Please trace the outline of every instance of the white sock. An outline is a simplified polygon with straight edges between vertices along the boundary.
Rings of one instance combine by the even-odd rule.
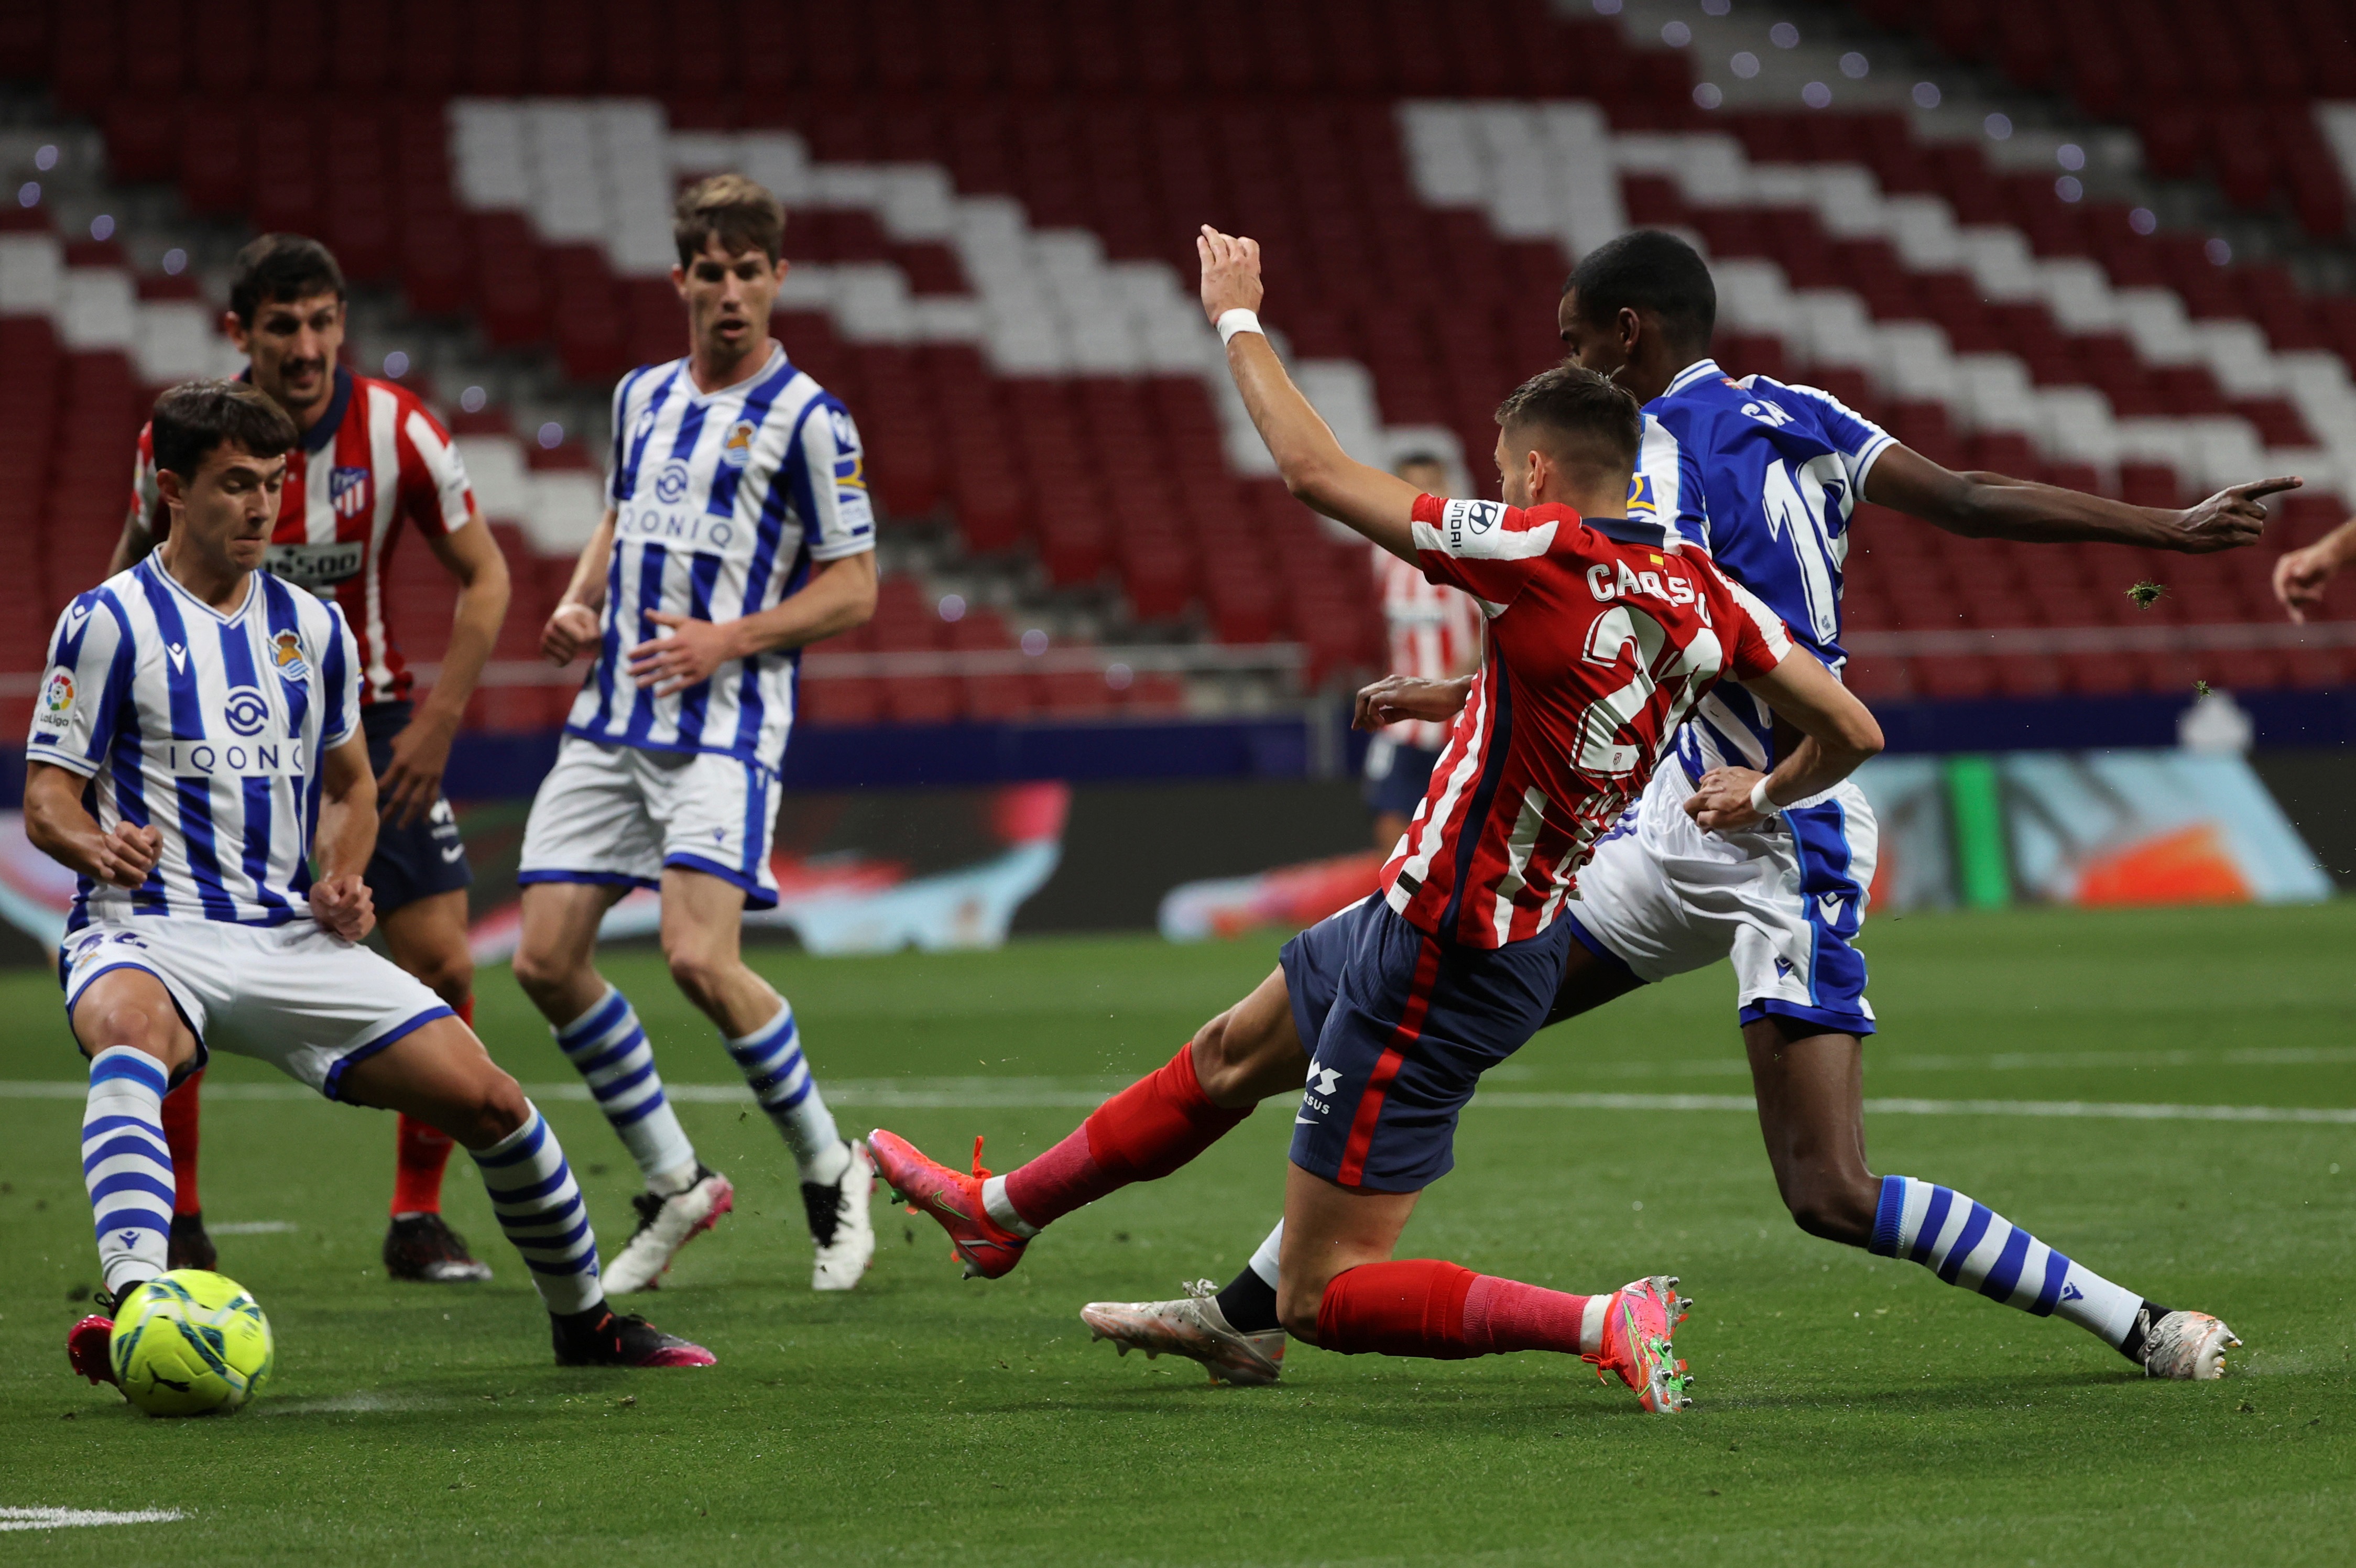
[[[564,1314],[584,1311],[603,1299],[595,1240],[587,1211],[559,1143],[535,1107],[524,1126],[489,1149],[469,1152],[479,1167],[501,1228],[527,1262],[542,1300],[552,1313]]]
[[[103,1282],[108,1292],[166,1273],[174,1197],[174,1169],[159,1114],[169,1079],[166,1068],[153,1057],[126,1046],[103,1049],[91,1059],[81,1146],[87,1188],[92,1207]]]
[[[1280,1220],[1259,1245],[1250,1259],[1248,1266],[1259,1279],[1272,1289],[1277,1287],[1280,1280],[1279,1264],[1284,1223]]]
[[[1001,1174],[985,1178],[982,1187],[982,1199],[985,1211],[994,1222],[1013,1234],[1027,1238],[1039,1235],[1039,1228],[1026,1221],[1014,1208],[1006,1193],[1007,1177]]]
[[[781,999],[778,1013],[767,1023],[744,1036],[726,1039],[726,1047],[796,1157],[803,1184],[830,1185],[841,1179],[851,1155],[808,1068],[791,1006]]]
[[[648,1176],[696,1165],[695,1153],[666,1097],[647,1035],[624,994],[610,985],[598,1003],[580,1017],[552,1031],[559,1047],[583,1076],[600,1108]]]
[[[1609,1313],[1617,1296],[1617,1291],[1587,1296],[1582,1313],[1580,1333],[1580,1352],[1583,1355],[1600,1355],[1602,1349],[1604,1331]]]

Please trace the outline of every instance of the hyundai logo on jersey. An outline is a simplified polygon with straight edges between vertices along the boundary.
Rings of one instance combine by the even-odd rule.
[[[332,510],[340,517],[357,518],[367,514],[373,507],[373,472],[369,467],[338,467],[331,469],[329,476],[329,498]]]

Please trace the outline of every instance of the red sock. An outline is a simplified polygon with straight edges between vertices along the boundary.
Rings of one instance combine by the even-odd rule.
[[[390,1209],[392,1214],[439,1213],[444,1177],[454,1141],[436,1130],[402,1113],[399,1117],[396,1147],[396,1180]],[[475,1003],[470,994],[453,1010],[471,1028]]]
[[[1162,1067],[1108,1101],[1051,1150],[1007,1175],[1005,1197],[1023,1219],[1037,1228],[1132,1182],[1157,1179],[1178,1170],[1249,1115],[1251,1107],[1231,1111],[1210,1102],[1198,1082],[1191,1042]]]
[[[1408,1260],[1362,1265],[1343,1272],[1330,1282],[1319,1306],[1318,1341],[1326,1350],[1436,1359],[1460,1359],[1532,1348],[1580,1354],[1581,1326],[1590,1299],[1472,1272],[1442,1260]]]
[[[198,1090],[205,1072],[201,1069],[186,1079],[164,1098],[161,1115],[164,1132],[173,1164],[175,1184],[174,1216],[194,1214],[201,1211],[198,1187],[199,1136],[199,1111]]]

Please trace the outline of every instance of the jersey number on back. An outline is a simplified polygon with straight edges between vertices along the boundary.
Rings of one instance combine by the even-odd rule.
[[[1676,648],[1665,628],[1644,609],[1616,604],[1595,618],[1581,654],[1585,662],[1608,668],[1616,666],[1624,651],[1633,655],[1635,674],[1625,685],[1590,703],[1580,716],[1578,732],[1578,766],[1591,777],[1621,779],[1633,775],[1646,758],[1646,746],[1632,727],[1663,686],[1679,684],[1655,732],[1664,738],[1671,735],[1722,667],[1722,647],[1709,628],[1696,627],[1690,643]]]

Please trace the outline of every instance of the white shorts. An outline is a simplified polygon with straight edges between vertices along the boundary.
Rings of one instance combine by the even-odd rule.
[[[777,810],[777,775],[761,765],[714,753],[688,753],[606,744],[567,735],[553,769],[541,783],[528,819],[518,883],[577,882],[655,888],[664,867],[680,866],[713,875],[744,889],[748,908],[773,908],[779,894],[769,860]]]
[[[342,940],[308,919],[275,927],[251,926],[182,917],[135,918],[95,923],[70,935],[60,949],[60,968],[69,1015],[88,984],[122,967],[143,970],[162,982],[198,1043],[198,1056],[177,1073],[175,1081],[203,1068],[213,1047],[263,1060],[335,1100],[346,1069],[452,1010],[423,983],[366,947]]]
[[[1862,791],[1847,780],[1752,831],[1714,835],[1697,827],[1682,808],[1694,785],[1675,756],[1665,759],[1640,800],[1601,841],[1578,879],[1578,900],[1569,910],[1586,945],[1650,983],[1731,957],[1737,973],[1741,1022],[1773,1014],[1860,1036],[1873,1031],[1863,959],[1853,945],[1862,924],[1878,852],[1877,822]]]

